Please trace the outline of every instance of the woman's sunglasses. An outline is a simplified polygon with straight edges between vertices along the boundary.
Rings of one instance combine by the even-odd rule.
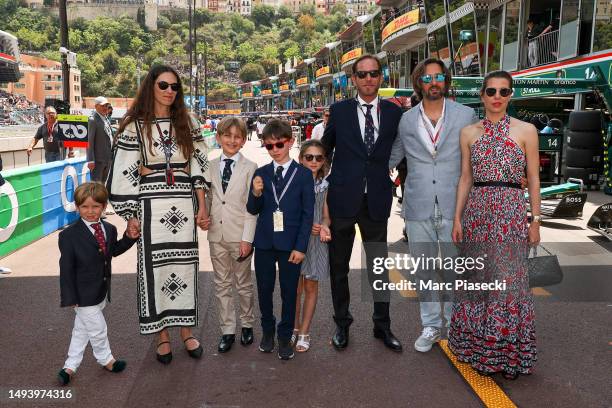
[[[169,86],[173,92],[178,92],[178,91],[180,88],[180,84],[178,83],[173,83],[171,84],[165,81],[159,81],[157,84],[157,85],[161,91],[166,90]]]
[[[435,80],[437,82],[444,82],[447,76],[443,73],[438,73],[433,75],[433,76],[429,74],[420,76],[420,79],[423,83],[428,84]]]
[[[371,71],[358,71],[354,74],[360,79],[364,79],[368,76],[366,75],[370,75],[371,78],[378,78],[380,75],[381,74],[379,70],[373,70]]]
[[[275,147],[279,149],[280,149],[284,148],[285,144],[285,142],[276,142],[274,143],[264,144],[264,145],[267,150],[271,150]]]
[[[499,89],[491,87],[489,87],[485,89],[485,93],[488,97],[492,97],[495,96],[498,91],[501,97],[507,97],[511,95],[513,90],[510,88],[501,88]]]
[[[306,161],[310,162],[314,160],[316,160],[316,162],[323,162],[325,159],[326,158],[322,155],[305,154],[303,157]]]

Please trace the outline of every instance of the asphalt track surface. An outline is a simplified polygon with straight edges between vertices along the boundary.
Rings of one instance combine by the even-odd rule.
[[[312,347],[307,353],[297,353],[293,361],[281,362],[275,353],[266,355],[257,350],[262,330],[255,326],[255,344],[244,348],[237,342],[228,354],[218,354],[217,345],[220,336],[206,233],[200,232],[201,259],[199,280],[200,324],[193,330],[204,346],[204,355],[200,361],[191,359],[183,349],[177,329],[171,331],[174,359],[170,365],[163,366],[155,360],[156,336],[139,336],[136,310],[135,247],[114,261],[113,301],[105,310],[111,347],[116,358],[126,359],[128,366],[123,373],[113,374],[99,368],[88,346],[82,365],[68,388],[74,393],[71,400],[8,400],[8,391],[20,389],[58,389],[56,373],[62,367],[70,339],[74,316],[73,310],[59,307],[57,232],[1,260],[0,264],[14,269],[12,274],[0,280],[0,349],[2,353],[0,376],[0,407],[362,407],[480,407],[484,404],[437,345],[428,353],[417,353],[412,346],[421,329],[416,298],[396,296],[391,307],[392,330],[404,345],[404,353],[394,353],[372,336],[371,304],[360,299],[359,247],[357,241],[353,252],[351,279],[351,311],[356,320],[350,329],[349,348],[339,353],[329,344],[334,329],[329,281],[321,282],[317,307],[311,331]],[[611,244],[582,227],[596,206],[612,199],[601,194],[589,194],[596,203],[585,208],[585,220],[554,223],[542,229],[543,241],[583,241],[597,249],[578,254],[581,260],[563,266],[569,282],[588,277],[583,291],[601,293],[597,301],[584,301],[586,296],[578,296],[573,300],[569,289],[550,287],[535,295],[538,360],[534,374],[511,382],[495,375],[494,380],[517,407],[612,407],[612,326],[611,263],[597,262],[612,251]],[[389,225],[389,241],[400,246],[402,222],[395,210]],[[250,142],[244,151],[261,165],[267,161],[265,150]],[[122,231],[126,224],[115,215],[108,218]],[[593,265],[585,267],[584,257],[589,258]],[[278,291],[274,310],[279,311]]]

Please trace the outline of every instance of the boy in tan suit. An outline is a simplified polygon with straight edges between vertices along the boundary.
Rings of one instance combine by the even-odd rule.
[[[248,213],[246,207],[251,181],[257,165],[239,153],[246,141],[247,131],[245,124],[241,119],[232,116],[224,118],[218,125],[216,138],[223,151],[220,157],[211,161],[209,169],[212,182],[211,190],[207,193],[210,206],[210,226],[208,232],[211,258],[215,275],[215,290],[219,308],[222,333],[218,348],[219,353],[229,352],[235,340],[236,321],[232,288],[234,282],[239,299],[241,326],[241,344],[248,345],[253,342],[253,283],[251,273],[252,244],[255,232],[257,217]]]

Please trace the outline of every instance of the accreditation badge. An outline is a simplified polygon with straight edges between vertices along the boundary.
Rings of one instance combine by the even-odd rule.
[[[283,218],[283,212],[279,210],[278,210],[273,213],[273,218],[274,232],[282,232],[284,231]]]

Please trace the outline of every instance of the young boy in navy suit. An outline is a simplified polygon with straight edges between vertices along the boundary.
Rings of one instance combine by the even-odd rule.
[[[273,294],[276,276],[276,265],[278,264],[282,306],[281,320],[277,328],[279,359],[290,360],[294,355],[290,342],[294,324],[297,287],[300,274],[300,264],[305,256],[313,223],[314,201],[314,182],[310,171],[290,158],[289,153],[294,141],[289,123],[273,118],[263,129],[263,143],[273,161],[255,171],[247,205],[248,212],[258,216],[254,240],[255,254],[255,268],[263,334],[259,349],[263,352],[269,353],[273,352],[276,320],[273,311]]]
[[[75,190],[74,199],[79,213],[80,219],[61,232],[59,236],[61,307],[74,307],[76,315],[67,360],[58,374],[59,383],[67,386],[80,364],[86,347],[90,342],[98,363],[109,371],[116,373],[123,371],[126,365],[125,361],[115,360],[111,352],[107,334],[107,326],[102,312],[108,299],[110,303],[111,263],[112,257],[120,255],[132,247],[139,235],[139,229],[135,226],[130,224],[123,238],[118,241],[116,227],[100,218],[107,206],[108,192],[104,185],[98,182],[89,182],[81,185]]]

